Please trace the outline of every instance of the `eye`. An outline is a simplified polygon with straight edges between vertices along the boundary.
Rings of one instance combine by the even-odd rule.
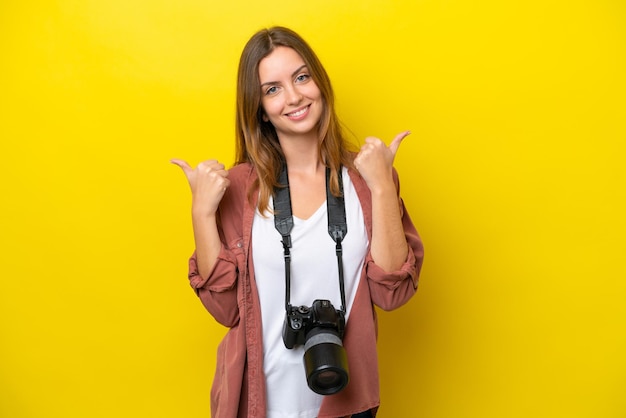
[[[306,82],[309,78],[310,80],[310,75],[306,73],[302,73],[297,76],[295,80],[296,82],[301,83]]]
[[[274,94],[278,91],[278,87],[276,86],[271,86],[265,90],[265,94],[267,95],[271,95]]]

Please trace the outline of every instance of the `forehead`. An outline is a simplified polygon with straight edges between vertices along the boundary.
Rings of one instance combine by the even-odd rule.
[[[286,76],[291,77],[294,71],[298,70],[301,66],[305,65],[305,62],[298,52],[291,48],[282,46],[278,46],[271,53],[259,62],[259,74],[260,82],[263,83],[281,80],[279,79]]]

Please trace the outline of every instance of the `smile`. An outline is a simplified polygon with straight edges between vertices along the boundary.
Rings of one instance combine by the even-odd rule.
[[[307,106],[303,108],[291,113],[286,114],[287,117],[293,118],[297,118],[307,113],[309,109],[309,106]]]

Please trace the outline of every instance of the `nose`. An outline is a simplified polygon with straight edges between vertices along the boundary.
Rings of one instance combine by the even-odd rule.
[[[286,89],[287,97],[287,103],[290,105],[295,105],[299,104],[302,100],[303,96],[296,86],[290,86],[290,87]]]

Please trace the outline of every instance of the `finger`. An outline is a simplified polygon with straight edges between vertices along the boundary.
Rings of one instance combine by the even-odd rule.
[[[393,155],[395,156],[403,139],[411,133],[410,131],[406,131],[399,133],[392,141],[389,146],[389,148]]]
[[[192,168],[185,160],[178,159],[171,159],[170,162],[180,167],[186,174],[194,170]]]
[[[219,175],[228,175],[228,171],[223,164],[216,161],[215,162],[207,166],[210,170],[216,172],[221,174]]]
[[[211,173],[209,172],[219,173],[226,172],[225,166],[221,163],[216,160],[206,160],[198,164],[196,170],[200,172]]]

